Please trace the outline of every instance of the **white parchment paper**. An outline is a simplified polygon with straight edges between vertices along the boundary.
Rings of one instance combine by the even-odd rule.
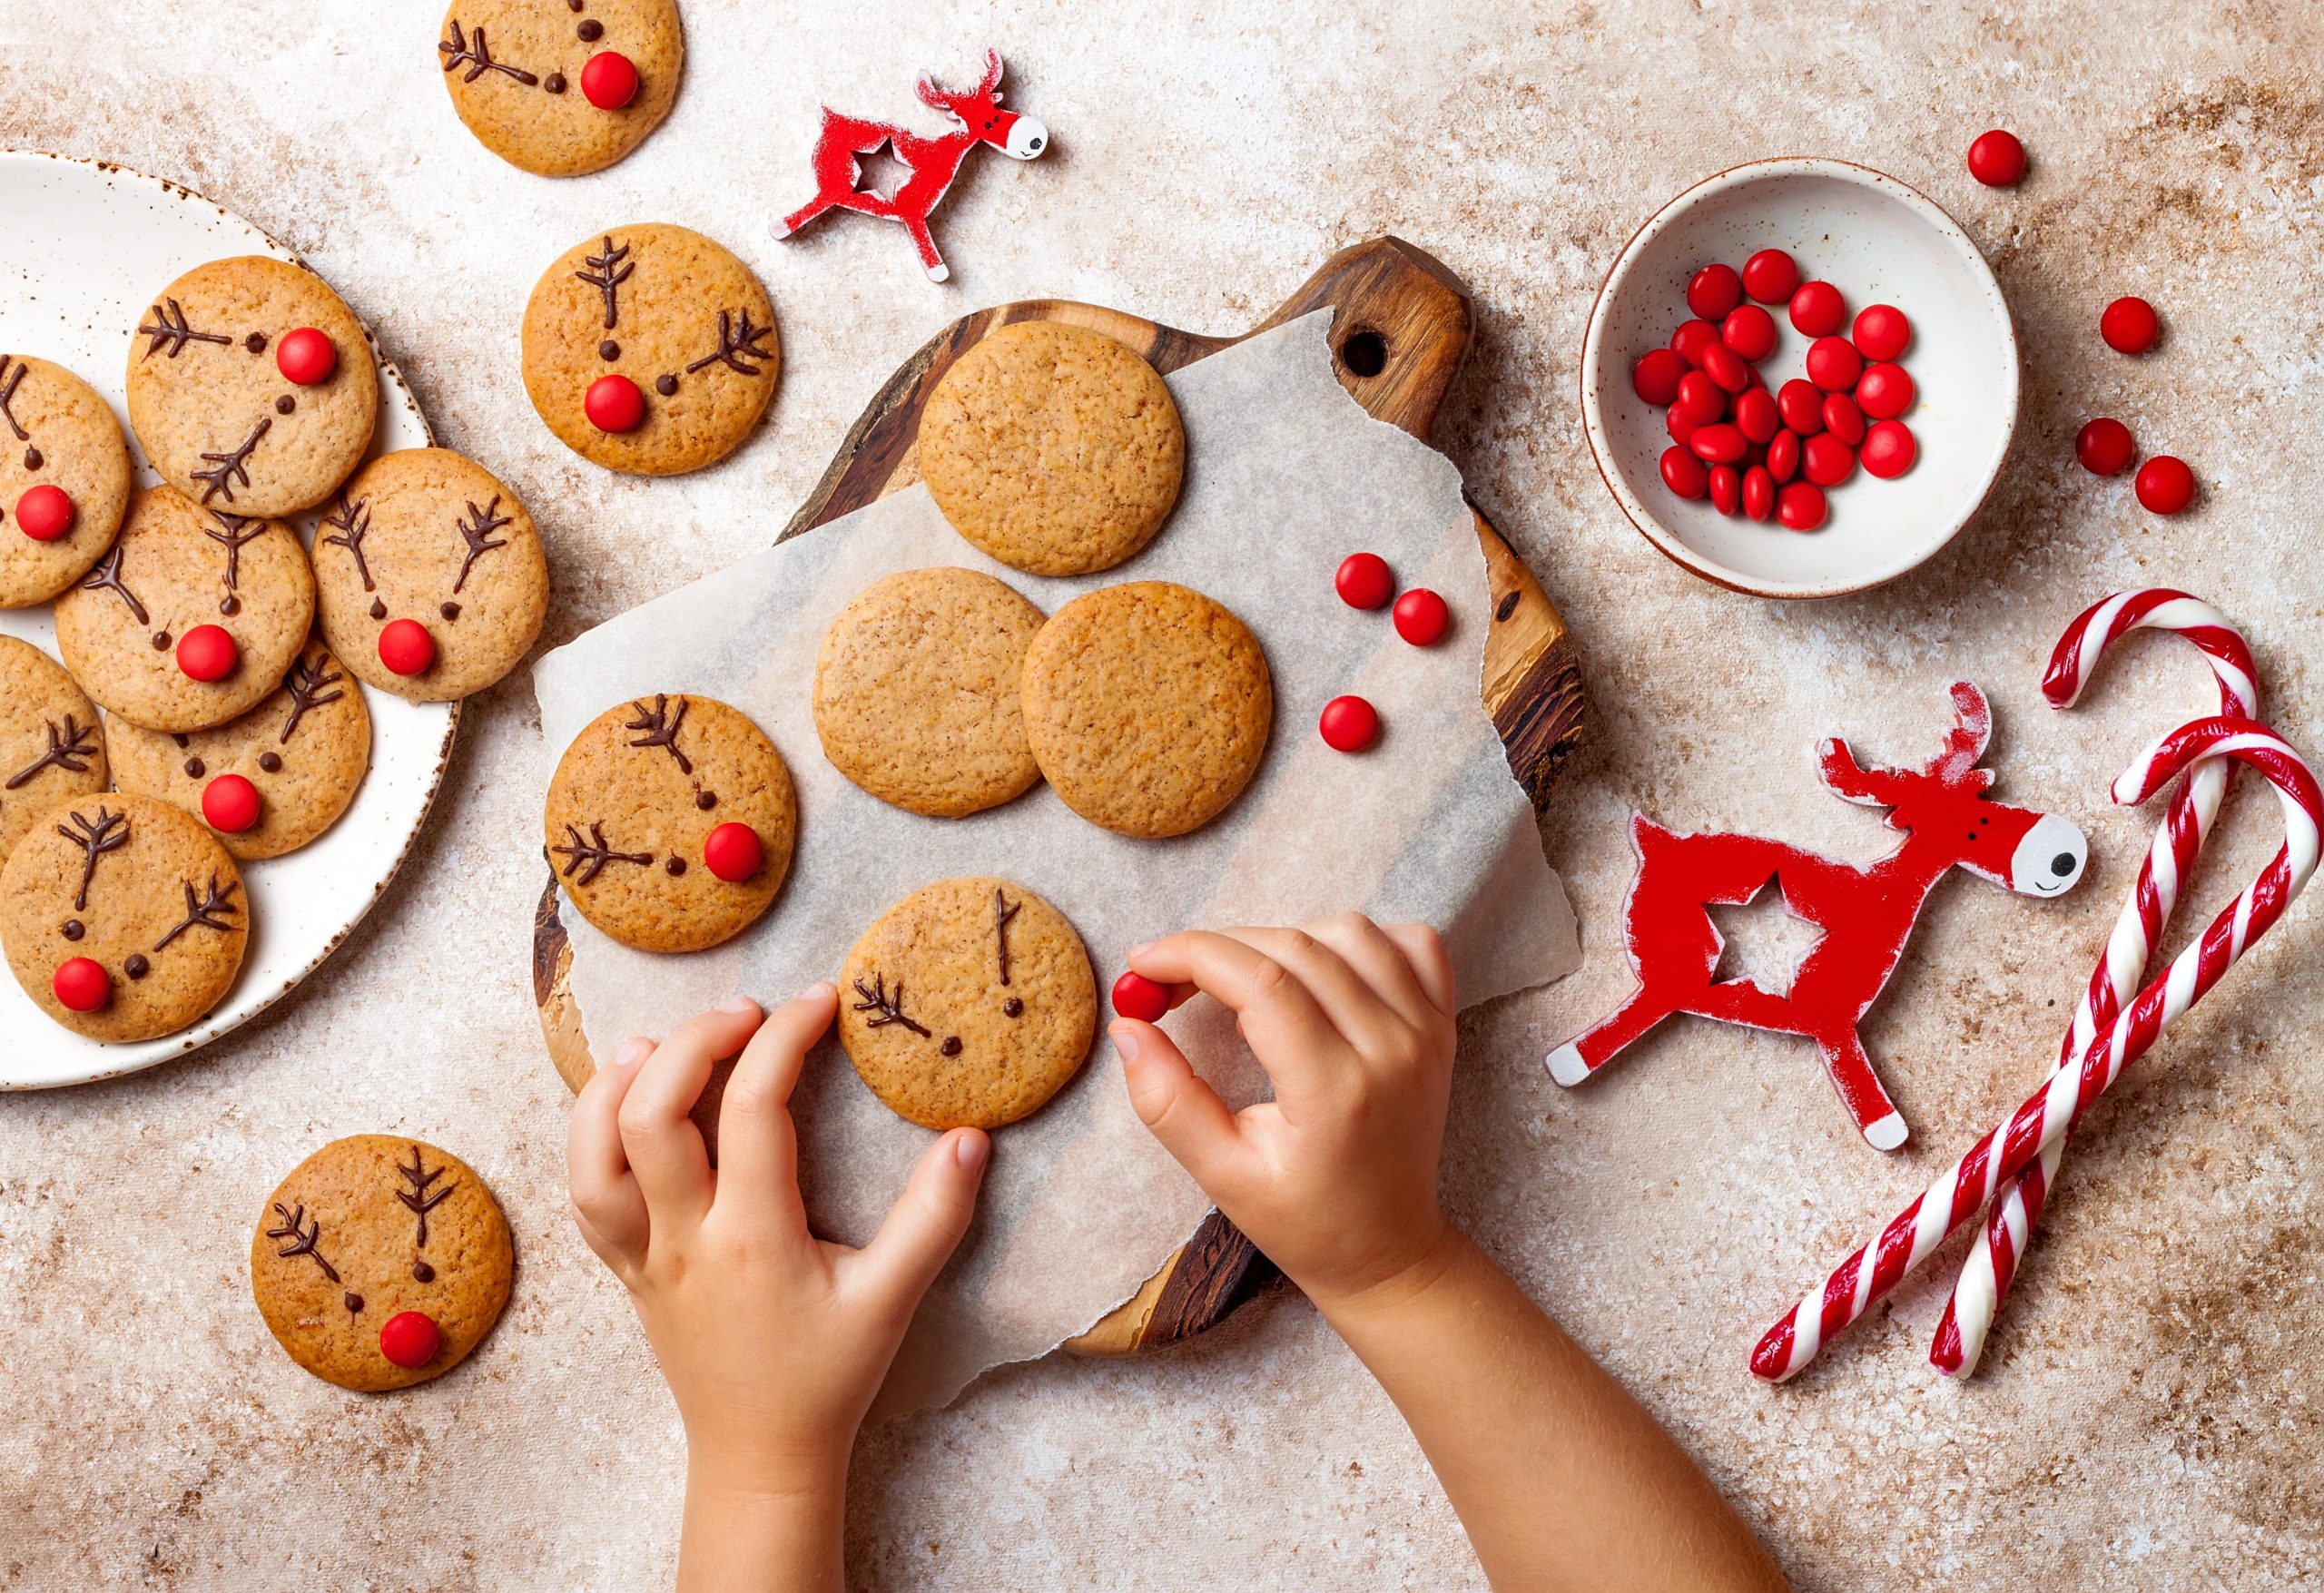
[[[800,797],[800,839],[788,881],[767,917],[731,943],[691,957],[652,956],[615,945],[567,908],[576,995],[593,1053],[604,1057],[630,1034],[654,1035],[739,989],[771,1003],[836,973],[852,942],[887,905],[925,883],[961,873],[999,873],[1041,893],[1073,919],[1106,988],[1132,945],[1181,927],[1294,921],[1354,906],[1380,919],[1431,921],[1448,935],[1464,1006],[1561,977],[1578,960],[1572,914],[1478,694],[1492,596],[1457,470],[1433,449],[1362,411],[1333,376],[1321,312],[1189,366],[1168,379],[1188,432],[1187,485],[1170,523],[1137,560],[1092,578],[1042,580],[1000,566],[957,536],[918,486],[626,613],[539,659],[534,673],[544,729],[543,785],[564,745],[606,707],[653,692],[701,693],[735,704],[765,728],[790,764]],[[1173,579],[1225,602],[1259,635],[1273,674],[1276,717],[1263,769],[1234,807],[1195,834],[1158,842],[1117,836],[1080,821],[1044,784],[1007,807],[952,821],[890,808],[852,787],[822,756],[809,707],[815,654],[829,620],[858,591],[891,572],[940,564],[980,568],[1012,584],[1048,613],[1091,588],[1133,579]],[[889,1415],[948,1401],[986,1367],[1040,1355],[1127,1299],[1199,1221],[1209,1203],[1135,1120],[1102,1035],[1090,1066],[1039,1114],[999,1132],[976,1225],[921,1312],[878,1407]],[[810,1063],[795,1100],[809,1212],[820,1234],[853,1244],[868,1239],[931,1136],[880,1106],[833,1043]],[[1433,586],[1452,609],[1448,637],[1425,650],[1400,641],[1385,611],[1358,613],[1334,595],[1335,565],[1359,547],[1383,555],[1403,585]],[[1263,1084],[1221,1015],[1196,1001],[1170,1021],[1192,1057],[1234,1099],[1249,1099]],[[1382,712],[1382,740],[1357,757],[1331,752],[1314,729],[1324,703],[1346,692],[1364,695]]]

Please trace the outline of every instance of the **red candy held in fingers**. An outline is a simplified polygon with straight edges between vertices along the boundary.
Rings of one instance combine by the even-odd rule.
[[[1787,301],[1797,288],[1799,279],[1798,269],[1792,257],[1782,250],[1770,248],[1759,251],[1748,259],[1741,271],[1741,280],[1745,290],[1750,298],[1763,303],[1782,303]]]
[[[1855,400],[1864,415],[1877,419],[1893,419],[1910,410],[1916,396],[1915,385],[1908,373],[1899,365],[1884,361],[1866,367],[1855,388]]]
[[[408,677],[418,675],[432,665],[436,655],[436,644],[425,627],[409,617],[392,621],[381,630],[378,642],[378,653],[383,665],[397,675]]]
[[[1766,466],[1774,482],[1778,485],[1789,482],[1797,473],[1801,461],[1802,439],[1796,431],[1787,428],[1778,432],[1768,446]]]
[[[1802,379],[1793,379],[1786,381],[1777,394],[1777,400],[1783,423],[1804,437],[1823,429],[1823,408],[1825,394],[1813,384]]]
[[[1449,607],[1440,595],[1427,588],[1413,588],[1399,597],[1393,611],[1393,622],[1399,635],[1407,643],[1416,646],[1431,645],[1442,637],[1449,624]]]
[[[285,333],[275,344],[277,369],[286,379],[298,386],[312,386],[326,380],[335,372],[339,355],[331,339],[320,329],[307,326]]]
[[[1669,347],[1691,368],[1699,368],[1703,349],[1719,341],[1719,330],[1718,326],[1708,320],[1694,319],[1683,322],[1673,334]]]
[[[1678,384],[1676,406],[1688,418],[1699,424],[1720,419],[1726,414],[1727,398],[1725,390],[1702,370],[1687,372]]]
[[[1788,306],[1789,318],[1795,329],[1804,336],[1821,338],[1837,332],[1846,318],[1845,300],[1836,286],[1827,281],[1817,280],[1802,284],[1793,294]]]
[[[1686,291],[1687,303],[1698,317],[1715,322],[1720,320],[1741,301],[1744,289],[1740,277],[1734,269],[1721,262],[1701,268],[1691,279]]]
[[[2103,477],[2114,476],[2128,467],[2135,455],[2135,441],[2129,428],[2117,419],[2102,417],[2087,422],[2076,438],[2076,451],[2080,463],[2088,472]]]
[[[1157,1024],[1169,1012],[1168,993],[1167,987],[1133,971],[1126,971],[1114,983],[1111,992],[1112,1006],[1119,1017]]]
[[[1671,349],[1651,349],[1635,363],[1632,374],[1634,390],[1641,400],[1656,407],[1666,407],[1674,400],[1679,381],[1689,369],[1688,362]]]
[[[1859,445],[1865,434],[1865,421],[1858,405],[1846,393],[1834,392],[1825,396],[1822,407],[1823,428],[1842,443],[1851,447]]]
[[[2152,513],[2163,516],[2175,515],[2188,506],[2195,494],[2195,481],[2190,467],[2174,457],[2165,455],[2153,457],[2142,467],[2134,479],[2134,491],[2140,504]]]
[[[1774,351],[1777,337],[1777,328],[1767,310],[1755,304],[1742,304],[1730,312],[1721,324],[1721,339],[1726,347],[1747,361],[1762,360]]]
[[[215,831],[236,835],[251,830],[259,821],[261,798],[251,782],[240,774],[227,773],[212,778],[203,789],[200,801],[203,819]]]
[[[2021,179],[2026,167],[2026,155],[2023,144],[2013,133],[1997,129],[1986,132],[1972,143],[1967,154],[1967,165],[1972,175],[1978,182],[1990,187],[2012,186]]]
[[[715,826],[704,840],[703,852],[704,865],[716,879],[732,883],[746,880],[759,870],[763,859],[763,846],[755,831],[746,823],[731,821]]]
[[[1379,721],[1376,710],[1364,699],[1352,694],[1333,699],[1324,707],[1319,718],[1319,733],[1328,746],[1344,752],[1360,752],[1371,744],[1377,735]]]
[[[1862,357],[1850,341],[1836,336],[1824,336],[1817,339],[1807,350],[1805,362],[1808,380],[1828,392],[1849,390],[1854,387],[1863,369]]]
[[[1662,479],[1670,491],[1682,498],[1695,500],[1702,498],[1707,491],[1707,473],[1704,466],[1686,446],[1675,446],[1665,450],[1659,459],[1659,469]]]
[[[110,998],[111,980],[102,965],[88,958],[73,958],[59,965],[52,978],[52,989],[55,999],[68,1010],[78,1013],[95,1011],[104,1006]]]
[[[643,392],[628,377],[610,373],[593,381],[585,393],[584,409],[590,425],[607,434],[626,434],[642,424],[646,411]]]
[[[1738,397],[1735,406],[1735,424],[1751,444],[1764,445],[1770,441],[1781,428],[1781,418],[1777,398],[1762,388],[1752,388]]]
[[[417,1369],[425,1365],[435,1356],[441,1343],[441,1332],[437,1323],[426,1313],[409,1310],[389,1317],[379,1331],[380,1353],[392,1363],[405,1369]]]
[[[176,652],[177,664],[189,678],[208,683],[223,678],[233,671],[240,653],[231,634],[217,624],[201,624],[189,629],[179,641]]]
[[[1901,420],[1883,419],[1869,427],[1860,451],[1860,461],[1868,474],[1884,480],[1899,477],[1910,469],[1916,458],[1916,440],[1911,431]]]
[[[1718,388],[1728,393],[1739,393],[1751,385],[1753,373],[1748,363],[1722,342],[1707,346],[1702,352],[1701,369]]]
[[[1823,489],[1809,482],[1795,481],[1781,487],[1777,498],[1777,518],[1786,528],[1803,532],[1815,530],[1824,523],[1827,513],[1827,504]]]
[[[1808,481],[1819,487],[1827,487],[1842,484],[1853,474],[1856,462],[1856,452],[1827,431],[1807,438],[1802,446],[1804,475]]]
[[[1361,610],[1374,610],[1385,605],[1394,594],[1394,581],[1389,566],[1379,556],[1365,551],[1348,556],[1339,565],[1335,575],[1335,589],[1340,598],[1349,605]]]
[[[1902,354],[1911,339],[1911,326],[1904,312],[1892,306],[1876,303],[1857,314],[1852,329],[1852,340],[1867,361],[1893,361]]]
[[[52,484],[41,484],[28,488],[17,500],[15,513],[18,528],[25,536],[43,543],[57,540],[71,528],[76,512],[69,495]]]
[[[1771,517],[1774,508],[1777,485],[1767,467],[1755,465],[1744,473],[1741,485],[1741,506],[1746,516],[1755,522],[1764,522]]]
[[[583,67],[580,76],[581,90],[591,104],[602,110],[617,110],[627,106],[637,94],[640,80],[637,69],[628,58],[617,52],[605,51],[592,55]]]
[[[1727,464],[1740,459],[1748,450],[1748,443],[1743,433],[1732,424],[1721,422],[1701,427],[1695,431],[1688,445],[1698,457],[1711,464]]]
[[[2100,325],[2102,339],[2116,351],[2130,355],[2142,354],[2153,345],[2159,334],[2159,319],[2151,303],[2138,297],[2122,297],[2109,303],[2102,313]]]

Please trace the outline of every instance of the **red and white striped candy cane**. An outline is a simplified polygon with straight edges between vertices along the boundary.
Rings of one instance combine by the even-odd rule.
[[[2208,760],[2199,763],[2171,794],[2163,820],[2063,1042],[2057,1067],[2070,1068],[2135,991],[2230,783],[2231,761]],[[2054,709],[2069,708],[2080,698],[2107,646],[2135,629],[2159,629],[2180,634],[2202,652],[2218,679],[2221,715],[2259,719],[2257,676],[2246,640],[2217,609],[2188,594],[2169,588],[2116,592],[2083,612],[2061,635],[2043,680],[2043,693]],[[2009,1181],[1988,1212],[1933,1338],[1928,1359],[1942,1373],[1963,1376],[1974,1371],[2002,1302],[2005,1300],[2065,1151],[2063,1139],[2048,1146],[2036,1164]]]
[[[2207,759],[2230,757],[2260,772],[2277,789],[2286,824],[2286,843],[2255,880],[2121,1011],[2072,1068],[2060,1069],[1940,1177],[1764,1334],[1750,1357],[1753,1372],[1769,1382],[1788,1379],[1808,1362],[1826,1342],[1856,1319],[1939,1247],[1949,1234],[1986,1207],[2004,1183],[2034,1164],[2043,1149],[2064,1136],[2116,1080],[2272,926],[2315,871],[2324,831],[2324,794],[2300,755],[2272,731],[2251,721],[2220,716],[2182,725],[2156,742],[2113,785],[2112,799],[2126,805],[2145,801],[2187,767]]]

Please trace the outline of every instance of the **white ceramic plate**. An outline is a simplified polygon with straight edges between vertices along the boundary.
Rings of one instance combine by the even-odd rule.
[[[0,1088],[34,1088],[121,1075],[192,1050],[257,1015],[314,970],[358,922],[393,877],[427,816],[457,730],[458,704],[419,705],[366,690],[374,734],[370,768],[350,807],[321,839],[283,858],[241,865],[252,910],[247,953],[237,980],[222,1005],[192,1028],[156,1040],[112,1046],[83,1038],[52,1023],[10,978],[0,977]],[[133,333],[155,292],[190,267],[223,256],[261,253],[295,261],[290,249],[185,188],[122,168],[25,152],[0,152],[0,215],[5,215],[12,242],[0,274],[0,349],[37,356],[70,368],[108,398],[126,437],[125,372]],[[394,367],[377,358],[381,392],[374,453],[425,446],[431,440],[426,421]],[[54,653],[53,622],[46,607],[0,611],[0,631]],[[157,481],[129,437],[140,481]],[[313,516],[300,516],[300,530],[311,539]]]
[[[1628,517],[1659,549],[1696,574],[1733,589],[1771,597],[1826,597],[1863,589],[1899,576],[1935,555],[1968,522],[1999,474],[2014,432],[2019,393],[2018,355],[2010,313],[1987,262],[1953,219],[1918,191],[1873,170],[1827,159],[1764,161],[1722,172],[1680,194],[1651,217],[1619,256],[1594,305],[1584,339],[1581,381],[1586,434],[1601,474]],[[1678,497],[1661,483],[1658,461],[1670,443],[1662,410],[1640,399],[1631,387],[1630,366],[1689,317],[1683,290],[1697,269],[1718,261],[1738,268],[1750,254],[1768,246],[1789,251],[1806,280],[1827,279],[1842,290],[1850,316],[1872,302],[1893,303],[1910,318],[1915,336],[1901,360],[1917,386],[1918,403],[1903,418],[1918,439],[1918,461],[1905,476],[1884,482],[1861,470],[1829,494],[1830,515],[1823,529],[1803,535]],[[1770,390],[1800,374],[1807,344],[1779,306],[1768,306],[1779,329],[1777,349],[1759,368]]]

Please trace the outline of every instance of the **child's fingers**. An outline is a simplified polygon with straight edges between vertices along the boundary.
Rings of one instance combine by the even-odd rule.
[[[1157,1027],[1136,1020],[1119,1019],[1108,1030],[1123,1059],[1125,1083],[1135,1112],[1161,1145],[1216,1201],[1226,1183],[1242,1144],[1236,1120],[1216,1091],[1195,1073],[1173,1040]]]
[[[786,1107],[809,1050],[830,1025],[838,1005],[833,986],[821,982],[769,1013],[731,1074],[720,1106],[719,1130],[721,1160],[714,1199],[722,1211],[732,1199],[751,1202],[803,1237],[806,1223],[798,1191],[795,1130]]]
[[[1397,1024],[1399,1015],[1334,948],[1303,928],[1247,927],[1225,931],[1283,966],[1295,977],[1341,1037],[1356,1043],[1384,1035]]]
[[[1137,949],[1129,959],[1139,974],[1167,985],[1193,984],[1236,1012],[1245,1039],[1279,1089],[1321,1084],[1326,1077],[1317,1059],[1341,1037],[1300,978],[1281,964],[1239,939],[1209,931],[1185,931]]]
[[[1437,1020],[1439,1012],[1402,948],[1381,928],[1358,912],[1344,912],[1303,926],[1315,939],[1332,949],[1381,1000],[1413,1026],[1426,1026]]]
[[[652,1041],[635,1037],[625,1044],[611,1063],[598,1070],[578,1096],[568,1121],[568,1182],[576,1214],[584,1220],[585,1235],[593,1235],[593,1246],[611,1265],[615,1258],[596,1244],[598,1240],[634,1259],[645,1249],[649,1229],[646,1205],[630,1171],[617,1124],[617,1112],[644,1060],[653,1051]]]
[[[693,1018],[672,1032],[645,1059],[619,1107],[617,1119],[624,1153],[655,1219],[697,1222],[709,1205],[712,1187],[705,1146],[688,1114],[704,1087],[716,1059],[738,1053],[761,1020],[756,1004],[738,997],[733,1003]]]
[[[1430,925],[1416,923],[1396,923],[1378,926],[1379,929],[1400,949],[1428,998],[1439,1013],[1449,1018],[1457,1013],[1455,981],[1450,957],[1441,935]]]
[[[891,1310],[908,1316],[964,1236],[971,1222],[981,1179],[990,1158],[990,1139],[981,1129],[950,1130],[930,1147],[913,1171],[904,1192],[891,1210],[872,1243],[861,1253],[860,1263]]]

